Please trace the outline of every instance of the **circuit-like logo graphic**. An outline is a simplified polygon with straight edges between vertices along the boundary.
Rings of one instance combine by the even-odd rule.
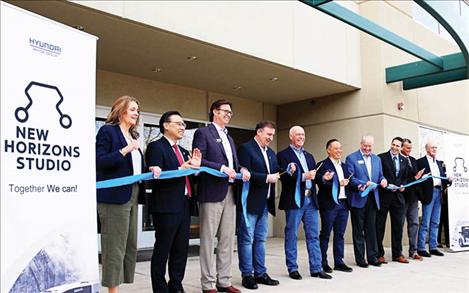
[[[38,82],[31,81],[25,89],[25,94],[29,100],[28,104],[24,107],[18,107],[15,111],[15,117],[18,122],[23,123],[29,119],[29,115],[28,110],[33,105],[33,100],[30,95],[29,91],[33,86],[37,86],[46,88],[51,89],[56,91],[60,98],[56,105],[56,109],[60,116],[59,122],[62,127],[66,129],[70,128],[72,124],[72,120],[70,116],[66,114],[63,114],[59,107],[64,100],[63,96],[58,87]]]

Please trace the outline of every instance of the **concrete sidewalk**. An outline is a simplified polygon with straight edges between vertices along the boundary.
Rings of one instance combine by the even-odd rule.
[[[332,272],[333,280],[324,280],[310,277],[305,242],[298,241],[298,250],[299,254],[298,261],[303,280],[294,280],[289,278],[286,269],[282,238],[269,238],[267,242],[267,249],[266,264],[268,268],[268,272],[271,277],[280,281],[280,285],[276,287],[271,287],[260,285],[258,290],[248,290],[241,286],[241,279],[239,270],[237,252],[233,258],[233,285],[245,292],[293,292],[297,293],[304,292],[391,292],[395,293],[410,292],[441,292],[445,293],[464,292],[469,292],[469,252],[445,253],[444,257],[433,256],[422,261],[410,260],[410,264],[403,264],[390,261],[389,263],[378,267],[360,268],[355,264],[352,245],[346,245],[345,252],[345,262],[354,269],[352,273]],[[121,286],[121,292],[128,293],[144,293],[151,292],[150,267],[150,262],[138,262],[134,284],[125,284]],[[184,288],[187,293],[201,293],[199,257],[189,257],[184,282]],[[331,252],[328,257],[330,266],[334,266]],[[390,250],[388,248],[386,258],[390,259]],[[108,292],[105,288],[101,292]]]

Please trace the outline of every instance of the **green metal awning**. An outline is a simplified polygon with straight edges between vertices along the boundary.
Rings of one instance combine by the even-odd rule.
[[[299,0],[302,2],[377,38],[410,54],[422,60],[420,61],[386,68],[386,83],[402,81],[404,90],[412,89],[467,79],[469,79],[469,69],[468,71],[469,57],[468,50],[469,44],[469,40],[463,40],[457,30],[457,26],[450,24],[452,18],[448,17],[443,17],[444,12],[438,9],[438,3],[421,0],[414,1],[436,19],[448,32],[453,38],[462,52],[443,56],[438,56],[365,18],[339,4],[335,3],[331,0]]]

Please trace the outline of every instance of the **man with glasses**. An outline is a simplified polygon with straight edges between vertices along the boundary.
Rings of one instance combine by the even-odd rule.
[[[224,292],[237,293],[241,291],[231,284],[232,275],[231,270],[235,230],[235,185],[236,171],[241,170],[243,182],[250,180],[250,172],[244,168],[240,170],[234,142],[226,128],[232,117],[232,104],[223,98],[212,103],[209,114],[209,118],[212,123],[205,127],[199,129],[194,133],[193,148],[200,149],[202,156],[201,165],[226,173],[227,178],[222,178],[203,173],[199,175],[197,194],[200,205],[200,251],[201,283],[203,292],[208,293]],[[215,236],[218,240],[216,251],[216,272],[213,266],[214,260],[214,242]]]
[[[149,199],[149,211],[152,215],[155,228],[155,241],[151,264],[151,276],[153,292],[184,292],[182,281],[184,276],[188,252],[190,225],[190,210],[191,199],[194,194],[193,187],[191,183],[191,176],[177,178],[151,181],[152,194]],[[186,125],[178,111],[169,111],[162,115],[159,124],[160,131],[163,137],[149,144],[146,151],[146,162],[148,166],[159,166],[163,171],[194,168],[200,168],[201,154],[195,147],[191,158],[188,151],[177,144],[184,135]],[[167,284],[165,277],[167,263],[168,263],[169,281]]]

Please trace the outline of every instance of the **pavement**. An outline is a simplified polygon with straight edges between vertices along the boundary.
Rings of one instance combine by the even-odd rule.
[[[391,257],[390,247],[386,249],[386,258],[389,262],[379,267],[360,268],[354,263],[353,248],[352,244],[346,244],[345,251],[345,263],[354,269],[352,273],[338,272],[332,272],[333,279],[327,280],[310,277],[306,249],[304,240],[298,240],[298,256],[299,272],[303,276],[303,280],[294,280],[289,278],[286,268],[283,246],[283,238],[269,238],[266,245],[266,264],[270,277],[280,280],[280,285],[273,287],[262,285],[256,290],[248,290],[241,286],[241,278],[238,266],[238,257],[236,252],[234,253],[232,270],[233,274],[232,284],[244,292],[261,292],[265,293],[282,292],[375,292],[391,292],[395,293],[412,292],[440,292],[444,293],[469,292],[469,251],[452,253],[442,249],[445,253],[444,257],[433,256],[422,261],[409,260],[410,264],[405,264],[389,261]],[[137,262],[135,280],[134,284],[121,284],[120,293],[151,293],[150,262]],[[199,256],[188,257],[185,278],[183,282],[184,289],[188,293],[201,293]],[[330,245],[328,254],[329,264],[333,268],[333,259]],[[108,292],[104,287],[100,292]],[[409,248],[404,247],[404,252]]]

